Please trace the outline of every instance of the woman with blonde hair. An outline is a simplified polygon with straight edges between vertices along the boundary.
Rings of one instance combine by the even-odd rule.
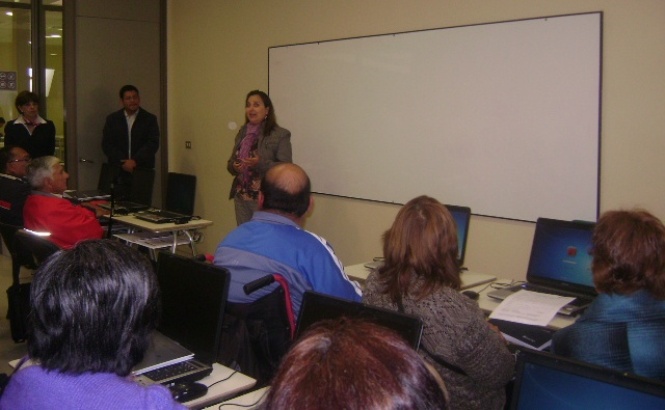
[[[505,401],[505,387],[513,375],[514,357],[507,349],[505,341],[496,328],[490,327],[476,302],[459,293],[461,282],[457,258],[458,248],[455,222],[446,207],[434,198],[421,196],[410,200],[399,212],[392,226],[383,236],[384,265],[369,275],[363,295],[363,302],[373,305],[403,312],[421,317],[424,323],[424,330],[419,352],[424,359],[435,367],[445,381],[450,395],[450,407],[456,409],[502,409]]]

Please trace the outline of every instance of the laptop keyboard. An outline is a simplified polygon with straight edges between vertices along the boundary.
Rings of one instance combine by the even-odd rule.
[[[190,361],[186,361],[177,363],[141,374],[144,376],[159,383],[165,382],[177,377],[179,379],[183,376],[201,370],[201,368]]]

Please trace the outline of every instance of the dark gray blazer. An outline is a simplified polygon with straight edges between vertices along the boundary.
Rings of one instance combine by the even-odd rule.
[[[290,138],[291,134],[289,130],[277,126],[265,137],[262,130],[258,140],[258,155],[260,159],[256,169],[261,176],[274,164],[280,162],[292,162],[292,150]],[[245,124],[239,131],[235,138],[235,141],[232,153],[227,163],[227,169],[232,175],[237,176],[238,174],[232,166],[237,157],[237,153],[241,142],[245,134],[247,126]],[[229,198],[233,198],[238,181],[235,177],[231,187]]]

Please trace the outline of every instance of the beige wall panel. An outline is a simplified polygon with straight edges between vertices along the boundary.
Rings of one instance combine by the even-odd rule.
[[[196,173],[199,177],[198,213],[216,223],[206,231],[207,238],[201,250],[213,251],[219,240],[235,226],[233,207],[227,196],[231,178],[224,167],[236,132],[228,123],[242,124],[244,95],[253,88],[268,89],[268,48],[272,46],[350,37],[594,11],[604,11],[604,25],[601,175],[601,211],[619,207],[643,206],[665,220],[665,139],[662,134],[665,127],[665,47],[665,2],[658,0],[495,0],[358,0],[259,0],[250,2],[209,0],[181,1],[173,0],[168,3],[168,41],[169,127],[172,138],[169,143],[169,165],[171,170]],[[327,237],[345,264],[356,264],[381,253],[380,236],[391,224],[398,207],[383,204],[317,195],[315,210],[306,228]],[[509,277],[524,278],[534,224],[473,216],[466,260],[469,269]],[[313,138],[317,136],[293,135],[293,145],[301,138]],[[194,142],[191,150],[183,149],[186,138]],[[381,104],[367,95],[367,104]]]

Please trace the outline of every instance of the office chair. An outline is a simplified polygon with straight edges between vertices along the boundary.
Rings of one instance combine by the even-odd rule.
[[[35,266],[37,267],[49,257],[60,249],[60,247],[46,238],[22,229],[15,232],[16,246],[22,248],[31,254]]]
[[[0,233],[12,260],[12,283],[7,290],[8,306],[7,318],[9,319],[11,337],[16,343],[24,341],[27,335],[27,318],[29,311],[30,289],[30,283],[21,283],[20,278],[20,271],[22,266],[32,270],[36,268],[31,253],[18,244],[16,237],[22,227],[0,223]]]
[[[234,368],[257,380],[257,387],[265,386],[269,383],[277,369],[283,356],[288,350],[292,342],[295,329],[295,321],[291,305],[291,300],[287,282],[279,275],[275,274],[264,277],[245,285],[244,289],[246,294],[250,294],[255,291],[276,281],[281,285],[273,292],[251,303],[239,303],[227,302],[224,320],[222,327],[222,338],[217,361],[229,367]]]

